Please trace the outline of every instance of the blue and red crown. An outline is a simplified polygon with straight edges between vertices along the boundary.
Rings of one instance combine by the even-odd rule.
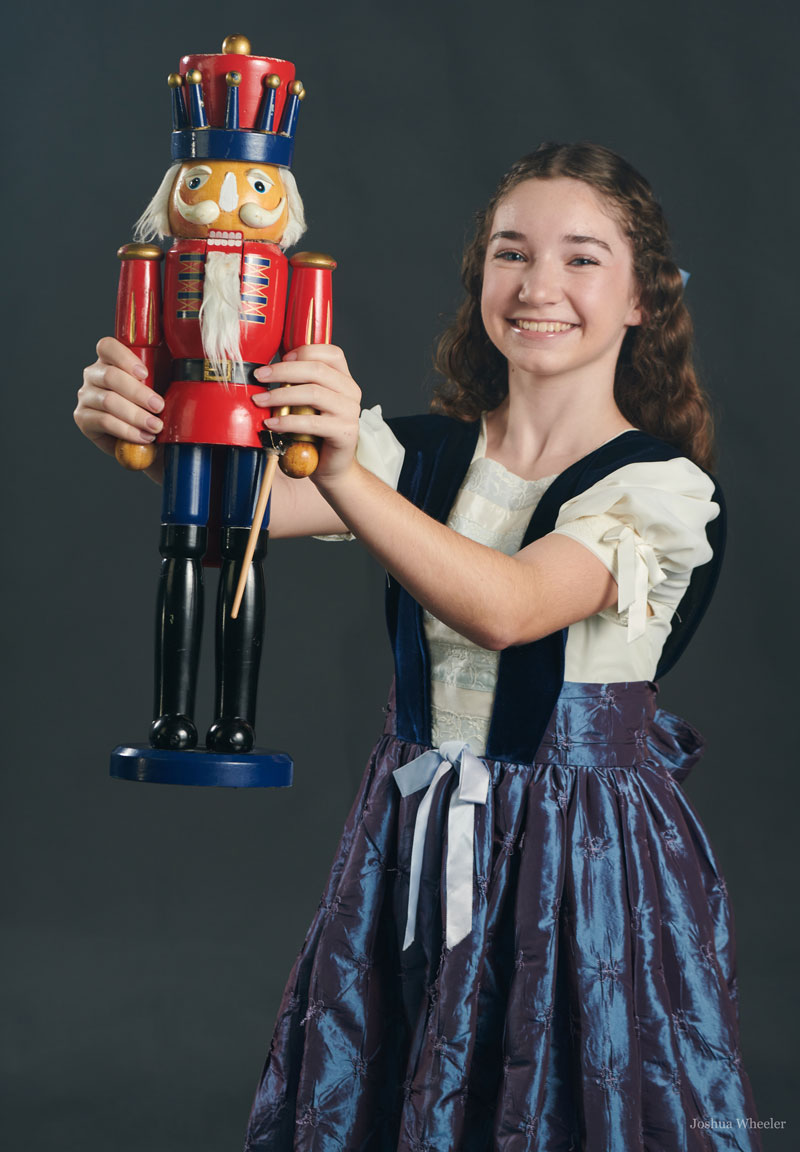
[[[181,61],[181,71],[170,75],[168,80],[172,93],[173,125],[171,151],[173,160],[206,159],[226,159],[258,162],[287,167],[291,165],[299,106],[305,94],[302,83],[295,79],[295,66],[288,61],[250,55],[250,44],[245,36],[228,36],[222,44],[222,54],[184,56]]]

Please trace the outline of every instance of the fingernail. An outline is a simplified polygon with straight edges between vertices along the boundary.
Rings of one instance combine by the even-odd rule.
[[[160,412],[164,406],[164,401],[162,397],[156,393],[152,393],[148,398],[148,405],[153,412]]]
[[[133,374],[140,379],[146,379],[148,375],[147,369],[143,364],[139,363],[133,369]]]
[[[163,422],[156,417],[152,416],[147,418],[146,425],[149,429],[157,433],[163,428]]]
[[[263,380],[269,377],[272,373],[272,368],[269,366],[263,366],[255,370],[254,374],[257,379]]]
[[[141,435],[142,442],[151,443],[155,441],[155,436],[142,432]]]
[[[284,362],[297,360],[297,354],[293,351],[286,354],[282,358]]]

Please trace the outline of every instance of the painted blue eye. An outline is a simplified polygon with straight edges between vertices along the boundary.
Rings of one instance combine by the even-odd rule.
[[[273,186],[273,182],[267,173],[259,169],[251,169],[246,173],[248,184],[259,194],[264,194]]]
[[[195,191],[202,187],[208,180],[210,176],[210,171],[200,167],[196,167],[186,172],[183,178],[186,188],[190,191]]]

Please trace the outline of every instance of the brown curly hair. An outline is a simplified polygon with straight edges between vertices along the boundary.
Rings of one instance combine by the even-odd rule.
[[[435,388],[431,409],[469,422],[498,406],[508,392],[507,362],[485,333],[480,310],[484,263],[490,229],[498,204],[514,187],[528,180],[567,177],[583,181],[612,203],[618,223],[632,244],[634,273],[639,287],[642,323],[627,330],[617,363],[613,397],[620,411],[631,424],[680,448],[689,458],[704,468],[713,467],[713,422],[708,400],[698,383],[692,359],[692,322],[684,300],[682,278],[671,256],[666,220],[648,182],[620,156],[601,146],[585,142],[574,144],[543,143],[536,151],[520,159],[505,174],[485,210],[476,215],[474,235],[464,251],[461,279],[467,295],[450,326],[441,336],[434,362],[443,379]]]

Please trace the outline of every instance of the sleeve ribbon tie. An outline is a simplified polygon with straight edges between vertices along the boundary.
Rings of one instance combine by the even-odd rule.
[[[659,566],[653,548],[639,537],[629,525],[618,524],[603,534],[603,542],[617,542],[618,613],[628,610],[627,633],[627,642],[631,643],[645,633],[648,596],[649,589],[661,583],[667,577]]]

